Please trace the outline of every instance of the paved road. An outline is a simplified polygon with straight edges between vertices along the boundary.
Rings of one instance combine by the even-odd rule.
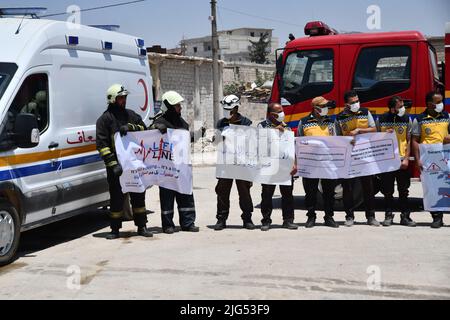
[[[450,299],[450,230],[448,226],[436,231],[428,227],[432,217],[427,213],[415,212],[412,217],[421,224],[416,228],[408,228],[397,225],[389,228],[375,228],[364,225],[364,212],[357,213],[358,226],[332,230],[321,225],[309,231],[303,227],[306,219],[302,204],[303,189],[300,182],[296,183],[296,221],[301,227],[297,232],[276,228],[268,232],[242,230],[239,215],[237,194],[233,189],[232,198],[233,213],[229,221],[232,227],[222,232],[216,232],[209,228],[215,221],[214,167],[195,168],[195,194],[201,234],[177,233],[173,235],[161,234],[157,188],[150,190],[147,195],[147,206],[157,212],[150,217],[150,225],[156,234],[152,239],[136,238],[133,223],[126,223],[123,230],[125,238],[111,242],[104,239],[109,229],[105,212],[92,212],[23,234],[18,260],[9,266],[0,269],[0,299],[263,299],[399,299]],[[412,197],[421,198],[420,184],[412,183]],[[261,186],[255,186],[252,190],[256,206],[260,199]],[[274,211],[274,225],[281,225],[281,210]],[[377,200],[379,221],[383,218],[381,199]],[[255,208],[255,223],[260,221],[260,210]],[[338,212],[335,217],[342,222],[345,214]],[[414,205],[419,211],[420,199],[415,199]],[[281,201],[275,199],[278,208]],[[450,223],[449,215],[445,222]]]

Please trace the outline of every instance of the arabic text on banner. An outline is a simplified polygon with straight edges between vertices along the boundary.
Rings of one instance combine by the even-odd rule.
[[[421,160],[423,165],[423,169],[421,177],[424,195],[424,209],[431,212],[450,212],[450,145],[434,144],[431,145],[421,144],[420,147]]]
[[[371,175],[395,171],[400,168],[401,162],[398,150],[398,142],[394,133],[371,133],[357,136],[355,145],[351,145],[352,137],[300,137],[296,138],[296,151],[298,171],[299,176],[308,178],[331,179],[346,179]]]
[[[167,134],[163,135],[157,130],[127,133],[129,134],[121,138],[119,133],[115,135],[115,145],[118,159],[123,169],[123,173],[120,179],[123,192],[141,193],[150,187],[156,185],[185,194],[192,194],[193,190],[192,173],[192,168],[190,154],[190,135],[188,131],[184,130],[176,130],[168,129]]]
[[[291,171],[294,165],[295,149],[294,133],[290,131],[286,131],[282,133],[276,129],[266,129],[232,125],[222,133],[224,140],[219,146],[218,153],[218,159],[216,167],[216,177],[220,178],[241,180],[270,185],[291,185],[292,181]]]

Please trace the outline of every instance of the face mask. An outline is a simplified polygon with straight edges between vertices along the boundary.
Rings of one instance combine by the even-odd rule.
[[[351,112],[355,113],[359,111],[360,109],[360,103],[358,102],[359,103],[355,103],[351,105],[350,104],[350,108]]]
[[[443,103],[439,103],[441,104],[437,104],[435,107],[435,111],[438,113],[441,113],[444,109],[444,105]]]
[[[283,122],[285,119],[285,113],[283,112],[279,113],[278,114],[278,118],[276,120],[280,122]]]
[[[318,109],[318,111],[320,115],[321,116],[323,117],[328,115],[329,111],[329,108],[327,107],[323,108]]]
[[[403,107],[399,109],[397,114],[399,117],[403,117],[404,116],[406,112],[406,108],[404,107]]]

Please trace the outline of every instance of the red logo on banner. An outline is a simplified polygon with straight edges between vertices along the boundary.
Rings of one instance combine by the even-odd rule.
[[[138,84],[142,84],[142,85],[144,89],[145,98],[145,102],[143,106],[140,109],[145,112],[147,110],[148,106],[148,91],[147,86],[144,80],[142,79],[141,78],[138,82]]]

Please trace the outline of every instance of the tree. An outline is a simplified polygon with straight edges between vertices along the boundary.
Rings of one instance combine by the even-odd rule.
[[[249,56],[250,54],[250,57],[251,61],[260,64],[266,64],[268,61],[267,57],[270,53],[270,48],[271,44],[270,42],[269,35],[266,31],[260,38],[257,42],[250,40],[251,46]]]

